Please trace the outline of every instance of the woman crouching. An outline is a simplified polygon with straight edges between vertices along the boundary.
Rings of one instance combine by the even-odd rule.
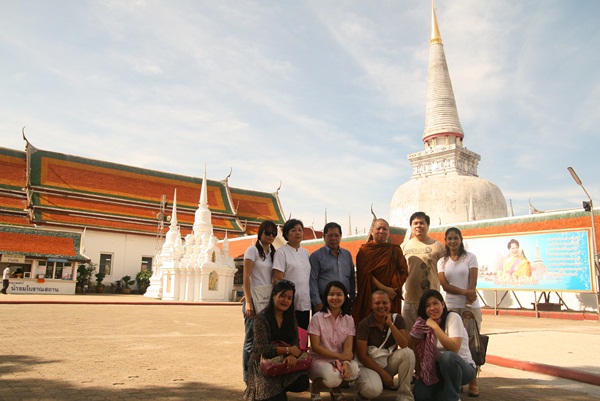
[[[468,335],[461,318],[457,313],[449,312],[441,294],[435,290],[429,290],[423,294],[418,307],[418,318],[411,331],[410,346],[415,352],[417,358],[416,371],[419,378],[412,390],[416,401],[425,401],[433,399],[443,399],[447,401],[456,401],[460,399],[461,386],[470,383],[476,376],[476,368],[468,346]]]
[[[343,380],[350,381],[356,380],[359,371],[357,362],[353,360],[353,344],[355,332],[354,320],[349,313],[349,294],[344,284],[338,281],[328,283],[322,295],[323,306],[322,310],[314,315],[308,328],[308,332],[310,336],[311,348],[310,354],[313,359],[310,375],[313,382],[311,392],[311,401],[322,401],[320,391],[322,386],[329,387],[332,401],[347,401],[340,389]]]
[[[247,380],[247,387],[243,398],[248,401],[266,400],[271,401],[287,401],[286,391],[299,392],[306,391],[309,387],[308,371],[300,371],[273,377],[266,377],[261,370],[260,363],[261,356],[268,359],[281,355],[284,356],[284,362],[293,367],[302,353],[299,347],[298,328],[294,314],[294,303],[295,287],[293,283],[287,280],[280,280],[273,288],[268,306],[264,310],[257,314],[253,322],[254,340]],[[276,341],[291,344],[287,346],[276,345]]]

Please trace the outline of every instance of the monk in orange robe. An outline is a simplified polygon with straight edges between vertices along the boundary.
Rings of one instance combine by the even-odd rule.
[[[381,289],[388,293],[392,302],[391,313],[401,313],[402,287],[408,276],[408,265],[401,249],[398,245],[388,242],[390,231],[389,225],[385,219],[376,219],[373,224],[371,230],[372,240],[361,246],[356,258],[357,274],[357,293],[353,307],[353,317],[356,325],[371,313],[371,293],[377,289]]]

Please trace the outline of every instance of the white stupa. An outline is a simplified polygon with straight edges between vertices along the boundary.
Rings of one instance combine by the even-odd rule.
[[[176,191],[174,196],[172,217],[170,226],[160,253],[155,259],[158,262],[145,296],[167,300],[200,302],[205,301],[230,301],[232,296],[233,282],[236,270],[233,259],[229,254],[228,241],[225,237],[222,250],[217,247],[218,239],[214,236],[211,221],[211,213],[208,207],[206,168],[204,172],[199,205],[195,213],[193,228],[193,234],[188,234],[182,242],[177,218],[176,199]]]
[[[412,175],[410,180],[397,188],[391,202],[390,211],[390,224],[404,227],[408,225],[410,215],[417,211],[423,211],[431,217],[431,225],[447,224],[503,217],[507,216],[506,201],[500,189],[493,183],[477,176],[477,169],[480,155],[463,147],[464,135],[459,118],[441,37],[439,32],[434,5],[432,5],[431,32],[425,126],[423,136],[424,150],[407,155],[412,165]]]

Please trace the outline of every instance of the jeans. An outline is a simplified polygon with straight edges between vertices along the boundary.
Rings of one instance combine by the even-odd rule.
[[[251,354],[254,337],[253,328],[253,318],[249,317],[245,314],[246,301],[244,301],[242,305],[242,313],[244,317],[245,333],[243,348],[242,360],[243,366],[243,378],[244,382],[247,382],[247,372]]]
[[[472,382],[476,376],[476,369],[465,361],[455,352],[447,351],[442,354],[440,360],[436,364],[439,382],[430,386],[426,385],[420,378],[413,388],[413,393],[416,401],[456,401],[460,399],[461,390],[461,386]]]

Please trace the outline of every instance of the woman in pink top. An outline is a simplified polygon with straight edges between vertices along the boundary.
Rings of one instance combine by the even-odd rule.
[[[310,354],[313,359],[310,375],[312,381],[311,396],[311,401],[321,401],[320,390],[322,386],[328,387],[333,401],[342,401],[346,400],[340,389],[343,380],[354,381],[358,376],[358,365],[353,359],[353,343],[355,332],[354,320],[349,313],[349,297],[347,288],[339,281],[332,281],[327,285],[321,298],[323,302],[323,309],[314,315],[310,323],[307,331],[310,337],[311,348]]]

